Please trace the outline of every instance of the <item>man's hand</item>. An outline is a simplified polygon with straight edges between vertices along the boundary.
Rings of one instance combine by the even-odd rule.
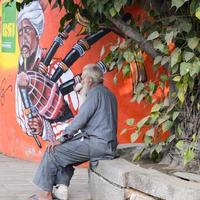
[[[60,141],[54,140],[56,141],[50,141],[47,147],[47,151],[49,152],[53,152],[55,147],[56,146],[62,143],[58,142]]]
[[[33,130],[33,134],[40,135],[42,134],[43,128],[43,121],[41,117],[37,116],[35,117],[34,117],[28,120],[28,124],[31,130]]]

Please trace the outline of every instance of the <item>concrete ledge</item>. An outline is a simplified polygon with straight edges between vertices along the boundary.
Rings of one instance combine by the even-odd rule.
[[[89,182],[90,192],[92,200],[120,200],[125,199],[125,192],[123,188],[117,187],[96,174],[90,171],[89,178]]]
[[[90,172],[90,180],[91,192],[92,200],[102,200],[106,199],[123,200],[153,200],[157,199],[172,200],[200,200],[200,183],[189,181],[183,180],[172,175],[165,174],[157,170],[145,167],[145,168],[135,164],[133,164],[122,158],[118,158],[113,160],[105,160],[99,161],[99,165],[94,169]],[[130,147],[127,148],[130,150]]]
[[[134,166],[134,170],[128,175],[128,187],[134,188],[135,189],[146,193],[158,198],[169,200],[200,200],[200,184],[198,183],[183,180],[170,175],[165,174],[153,169],[145,169],[141,167],[136,166],[132,165]]]
[[[94,172],[99,175],[103,177],[107,180],[108,180],[114,184],[118,185],[120,187],[125,187],[129,186],[127,184],[128,179],[127,178],[130,171],[134,170],[132,164],[124,159],[120,158],[116,158],[118,159],[110,160],[103,160],[99,161],[98,167],[94,168],[93,169]]]

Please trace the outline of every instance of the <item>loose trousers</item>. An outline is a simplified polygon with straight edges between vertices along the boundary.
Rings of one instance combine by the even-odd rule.
[[[65,143],[55,146],[54,151],[52,152],[45,151],[43,157],[34,177],[33,182],[39,187],[43,190],[46,191],[51,192],[56,184],[62,184],[69,185],[69,184],[74,172],[74,170],[73,166],[76,165],[80,164],[89,160],[89,139],[87,138],[81,137],[81,138],[65,142]]]

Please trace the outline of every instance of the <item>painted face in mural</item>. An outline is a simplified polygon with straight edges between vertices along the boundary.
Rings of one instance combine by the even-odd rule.
[[[39,37],[38,37],[34,28],[28,19],[24,19],[19,25],[18,27],[19,45],[22,57],[29,59],[34,58],[36,53],[37,48],[39,44]]]

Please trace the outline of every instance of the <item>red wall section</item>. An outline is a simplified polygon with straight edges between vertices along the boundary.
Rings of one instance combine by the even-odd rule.
[[[39,160],[45,148],[41,150],[39,149],[32,138],[23,133],[16,121],[15,106],[15,83],[17,71],[17,66],[12,67],[14,68],[6,69],[0,68],[0,132],[0,151],[8,155],[28,160]],[[126,119],[134,117],[137,122],[149,112],[151,105],[143,103],[139,104],[135,103],[130,103],[131,95],[131,82],[130,77],[125,79],[121,73],[118,76],[118,83],[113,85],[113,78],[116,72],[114,71],[105,75],[105,83],[115,94],[117,96],[119,108],[118,133],[119,143],[125,143],[130,142],[130,134],[135,130],[131,130],[124,134],[120,135],[121,130],[126,127]],[[62,14],[59,10],[51,10],[48,7],[45,12],[45,29],[40,41],[40,46],[48,49],[58,32],[59,20]],[[71,68],[74,74],[79,73],[84,65],[90,63],[98,62],[102,45],[114,41],[118,36],[112,33],[110,33],[94,44],[88,52],[76,62]],[[66,54],[77,41],[78,40],[77,33],[78,28],[74,31],[72,31],[62,47],[59,50],[56,55],[57,58],[63,58]],[[154,79],[154,74],[151,67],[151,61],[147,56],[146,61],[146,68],[148,79]],[[139,9],[134,9],[130,10],[134,15],[144,13]],[[10,85],[12,89],[5,90]],[[4,79],[5,83],[1,84]],[[42,142],[43,146],[46,143]]]

